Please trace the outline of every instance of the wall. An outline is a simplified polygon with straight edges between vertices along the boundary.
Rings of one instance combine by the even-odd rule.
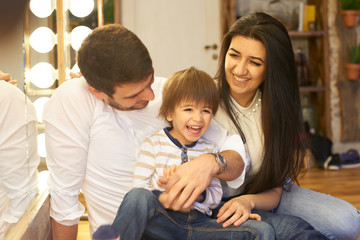
[[[1,38],[0,43],[0,70],[4,72],[12,74],[12,78],[18,80],[18,87],[23,91],[24,68],[23,41],[23,25],[20,20],[20,25],[14,26],[14,30],[10,34],[10,35],[5,38]]]
[[[330,94],[331,116],[331,123],[333,146],[333,153],[340,153],[345,152],[351,148],[357,149],[360,153],[360,142],[342,142],[342,121],[341,117],[342,113],[341,105],[342,105],[338,83],[341,78],[341,71],[343,66],[342,57],[342,49],[341,38],[339,34],[339,28],[345,28],[345,26],[338,26],[340,15],[338,1],[336,0],[328,0],[328,15],[329,37],[329,45],[330,53],[329,51],[330,71]],[[355,104],[351,102],[345,104]]]

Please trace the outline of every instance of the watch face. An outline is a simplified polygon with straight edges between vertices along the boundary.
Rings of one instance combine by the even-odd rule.
[[[219,152],[218,156],[221,162],[223,163],[224,162],[224,158],[223,157]]]

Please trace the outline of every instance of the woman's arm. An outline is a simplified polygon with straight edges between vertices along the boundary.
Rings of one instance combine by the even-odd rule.
[[[258,194],[249,194],[240,196],[232,199],[225,203],[223,207],[219,210],[217,222],[219,223],[224,222],[223,226],[226,227],[231,225],[238,226],[245,222],[249,217],[252,218],[251,211],[252,209],[256,209],[264,211],[270,211],[276,207],[279,203],[282,191],[282,187],[277,187]],[[226,221],[224,220],[229,219]]]

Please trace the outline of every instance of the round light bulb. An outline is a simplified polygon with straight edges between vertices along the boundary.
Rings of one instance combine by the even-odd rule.
[[[71,38],[71,45],[74,50],[77,51],[80,47],[83,41],[92,31],[89,27],[83,26],[79,26],[75,28],[74,28],[71,33],[70,40]]]
[[[31,0],[30,3],[30,8],[33,13],[38,17],[40,18],[44,18],[50,16],[54,9],[53,2],[52,0]]]
[[[46,153],[45,140],[45,135],[46,134],[42,133],[37,136],[38,144],[38,154],[42,157],[46,157]]]
[[[70,6],[69,8],[71,13],[75,16],[80,18],[81,17],[85,17],[87,16],[93,11],[94,7],[94,0],[70,0]]]
[[[42,118],[44,106],[45,104],[49,99],[49,97],[41,97],[37,99],[34,102],[34,106],[36,110],[36,114],[37,116],[38,122],[42,122]]]
[[[41,88],[48,88],[53,85],[55,78],[56,72],[52,65],[48,63],[44,62],[43,62],[36,64],[30,71],[29,75],[30,81],[38,87]]]
[[[30,35],[30,39],[29,39],[31,47],[33,48],[38,52],[42,53],[46,53],[52,50],[55,44],[55,35],[51,29],[47,27],[39,27]]]

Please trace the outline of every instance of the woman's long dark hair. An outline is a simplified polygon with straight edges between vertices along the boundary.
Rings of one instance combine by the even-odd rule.
[[[235,36],[239,35],[262,42],[266,49],[266,69],[265,80],[260,86],[262,105],[262,128],[264,136],[264,144],[263,161],[258,173],[250,180],[245,189],[245,193],[258,193],[275,187],[282,186],[288,177],[297,182],[297,177],[300,171],[304,156],[305,150],[304,144],[301,138],[303,135],[303,121],[302,117],[299,90],[297,82],[293,48],[288,34],[286,29],[279,21],[264,13],[259,12],[241,18],[234,23],[224,38],[221,50],[219,67],[216,76],[220,93],[221,103],[227,114],[234,124],[245,142],[246,138],[243,133],[234,113],[234,107],[230,95],[230,88],[225,75],[225,58],[232,39]]]

